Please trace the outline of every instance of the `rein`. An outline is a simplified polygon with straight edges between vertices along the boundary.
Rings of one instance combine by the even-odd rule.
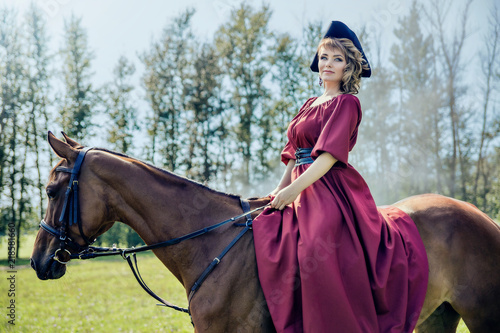
[[[70,173],[71,177],[66,191],[64,204],[59,220],[61,224],[60,231],[50,226],[42,219],[40,223],[40,228],[61,241],[60,248],[53,253],[52,259],[62,264],[66,264],[72,259],[91,259],[99,257],[121,255],[128,263],[139,285],[151,296],[162,304],[157,304],[179,311],[187,313],[191,316],[189,309],[192,298],[204,281],[220,262],[227,253],[243,236],[248,230],[252,229],[252,221],[251,214],[267,207],[269,204],[250,210],[249,202],[239,198],[244,213],[205,228],[200,229],[180,237],[150,245],[122,249],[121,248],[94,247],[90,245],[96,240],[90,241],[84,234],[81,220],[79,216],[78,195],[78,178],[81,166],[86,154],[91,148],[87,147],[80,150],[73,169],[57,167],[56,171]],[[142,252],[177,244],[183,241],[198,237],[229,223],[243,218],[247,220],[243,223],[234,223],[232,225],[244,228],[209,265],[201,274],[191,288],[188,298],[188,308],[184,308],[174,305],[160,297],[149,288],[144,281],[139,271],[136,254]],[[82,238],[87,244],[83,247],[67,236],[68,230],[72,224],[77,224]],[[57,256],[60,251],[67,253],[69,259],[65,261]],[[79,253],[71,253],[66,247],[68,245]]]

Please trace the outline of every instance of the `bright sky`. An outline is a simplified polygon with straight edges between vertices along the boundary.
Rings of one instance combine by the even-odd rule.
[[[53,52],[60,47],[64,20],[69,18],[72,13],[83,19],[83,26],[87,29],[90,46],[94,53],[93,69],[96,73],[95,80],[97,85],[112,80],[112,70],[120,56],[124,55],[135,62],[140,72],[140,66],[137,55],[148,48],[153,38],[157,39],[166,25],[188,7],[196,8],[196,13],[192,22],[195,31],[200,37],[210,39],[217,28],[228,20],[231,9],[239,6],[242,0],[54,0],[35,0],[46,16]],[[382,28],[382,49],[389,51],[393,29],[399,18],[408,13],[412,0],[355,0],[343,1],[321,0],[268,0],[273,11],[270,25],[273,31],[285,32],[297,37],[301,36],[302,27],[309,21],[318,19],[325,22],[325,31],[331,20],[341,20],[354,30],[365,22],[369,28]],[[474,32],[471,36],[473,40],[482,40],[485,29],[485,19],[495,0],[474,0],[471,9],[470,26]],[[0,0],[0,6],[16,7],[21,15],[29,5],[32,0]],[[262,0],[246,0],[246,3],[258,9],[262,4]],[[463,8],[465,0],[455,1],[452,8]],[[449,17],[451,23],[456,16]]]

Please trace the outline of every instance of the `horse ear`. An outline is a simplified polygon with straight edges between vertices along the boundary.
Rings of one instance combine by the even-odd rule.
[[[83,147],[83,146],[74,140],[69,137],[66,133],[62,131],[61,133],[66,141],[71,147],[75,148],[79,148]]]
[[[72,147],[67,143],[60,140],[55,137],[53,133],[49,131],[48,134],[48,140],[49,144],[55,153],[60,157],[65,159],[74,161],[76,158],[78,154],[78,150]]]

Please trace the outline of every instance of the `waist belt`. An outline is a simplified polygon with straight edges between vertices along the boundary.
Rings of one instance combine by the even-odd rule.
[[[310,164],[314,162],[314,161],[311,156],[311,151],[312,153],[313,148],[297,148],[295,155],[296,159],[295,166],[298,166],[304,164]]]

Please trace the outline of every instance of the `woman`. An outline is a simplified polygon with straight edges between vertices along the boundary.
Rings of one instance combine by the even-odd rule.
[[[355,144],[361,117],[360,101],[354,96],[358,91],[361,76],[370,77],[370,68],[356,35],[343,23],[334,21],[318,47],[311,69],[319,72],[320,82],[324,87],[323,96],[308,99],[290,123],[287,133],[289,140],[280,157],[287,166],[281,181],[272,194],[271,208],[265,210],[254,222],[254,239],[260,279],[272,318],[278,332],[412,332],[424,300],[427,284],[427,258],[418,231],[409,217],[401,211],[392,207],[379,212],[363,179],[348,162],[348,154]]]

